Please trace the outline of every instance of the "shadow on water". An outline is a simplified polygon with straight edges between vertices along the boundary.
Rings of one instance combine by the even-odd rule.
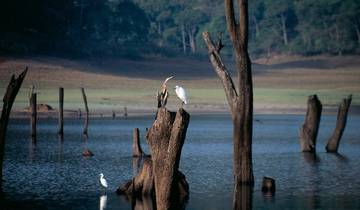
[[[345,155],[344,155],[337,153],[329,153],[332,155],[338,159],[336,160],[338,160],[343,163],[345,163],[349,162],[348,156],[347,158]]]
[[[236,210],[250,210],[252,209],[253,201],[253,186],[251,185],[243,185],[235,184],[234,190],[233,203],[233,209]]]

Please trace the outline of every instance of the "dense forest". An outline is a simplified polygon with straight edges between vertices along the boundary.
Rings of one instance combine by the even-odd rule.
[[[198,56],[207,55],[201,33],[206,30],[212,32],[214,36],[221,37],[226,46],[231,46],[226,29],[223,0],[50,0],[2,0],[0,7],[0,52],[4,54],[10,53],[21,54],[44,54],[74,56],[120,56],[124,57],[193,55]],[[251,0],[249,4],[249,49],[251,55],[257,57],[278,54],[299,54],[303,55],[326,54],[352,54],[360,52],[360,1],[356,0]],[[222,52],[226,55],[231,56],[233,50],[229,47]]]

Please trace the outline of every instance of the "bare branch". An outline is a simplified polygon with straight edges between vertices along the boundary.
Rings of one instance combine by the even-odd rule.
[[[211,39],[209,32],[204,32],[203,35],[204,40],[208,48],[209,56],[210,56],[210,60],[213,66],[215,71],[220,79],[224,88],[227,99],[232,112],[234,111],[234,101],[237,100],[237,93],[233,82],[230,75],[227,70],[216,47],[215,47],[213,42]]]

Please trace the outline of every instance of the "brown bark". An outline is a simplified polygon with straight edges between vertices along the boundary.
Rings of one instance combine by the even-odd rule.
[[[304,124],[303,124],[301,129],[300,132],[300,137],[301,151],[304,152],[315,152],[316,150],[316,140],[318,132],[321,116],[322,109],[322,105],[317,96],[318,95],[312,95],[308,97],[307,106],[307,111]]]
[[[31,135],[32,137],[36,137],[36,132],[37,116],[37,94],[35,93],[33,93],[31,97],[31,107],[30,105],[31,113],[30,119],[31,129]]]
[[[336,153],[338,150],[339,144],[344,131],[346,126],[348,112],[352,99],[352,95],[350,95],[346,98],[344,98],[339,106],[337,118],[337,121],[335,129],[327,144],[326,149],[327,152],[331,152]]]
[[[176,114],[174,112],[170,112],[165,108],[158,109],[157,117],[147,135],[147,139],[151,149],[151,154],[153,162],[153,169],[155,185],[157,210],[172,209],[174,203],[171,197],[172,194],[176,195],[176,190],[174,185],[178,171],[182,147],[185,140],[188,124],[191,116],[183,109],[181,107]]]
[[[59,90],[59,129],[58,134],[63,135],[64,117],[63,119],[64,114],[63,116],[63,110],[64,94],[64,88],[60,87]]]
[[[87,99],[84,88],[81,88],[83,99],[85,106],[85,110],[86,114],[84,124],[84,128],[83,133],[84,135],[88,135],[88,129],[89,115],[89,111],[87,101]]]
[[[234,178],[236,184],[247,183],[252,184],[254,180],[252,166],[252,129],[253,107],[253,90],[252,83],[251,62],[247,51],[248,43],[248,9],[246,0],[238,0],[239,12],[239,23],[236,22],[233,0],[225,0],[225,11],[227,25],[228,29],[235,53],[236,67],[238,74],[238,90],[237,92],[231,77],[228,72],[220,56],[220,47],[215,46],[208,32],[203,32],[203,37],[207,45],[210,59],[215,71],[220,79],[222,83],[232,115],[233,125],[234,160]]]
[[[252,206],[253,200],[252,201],[253,191],[253,186],[249,185],[235,185],[234,192],[233,205],[233,209],[236,210],[252,210]]]
[[[133,157],[140,157],[144,155],[144,151],[143,153],[140,143],[139,130],[138,128],[134,128],[133,133],[133,143],[132,147],[133,153]]]
[[[3,98],[2,115],[1,113],[0,124],[0,192],[2,189],[2,174],[3,164],[5,149],[5,144],[7,128],[8,123],[11,110],[16,96],[19,90],[26,75],[28,69],[26,66],[26,69],[16,78],[15,79],[15,75],[12,75],[11,79],[7,87],[6,92]]]

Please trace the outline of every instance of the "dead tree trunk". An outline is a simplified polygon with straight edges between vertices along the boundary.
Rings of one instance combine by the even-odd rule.
[[[63,128],[64,124],[63,117],[63,110],[64,94],[64,90],[61,86],[59,89],[59,129],[58,134],[63,135]]]
[[[3,164],[5,149],[5,143],[7,128],[8,123],[11,110],[16,96],[19,90],[26,75],[28,69],[26,66],[26,69],[17,77],[19,78],[15,78],[15,75],[12,75],[11,79],[7,87],[6,92],[3,98],[2,115],[1,113],[0,124],[0,192],[2,189],[2,174]]]
[[[179,109],[177,113],[168,111],[166,108],[160,108],[157,113],[157,117],[147,135],[147,139],[151,150],[151,159],[147,158],[144,161],[142,171],[130,182],[117,190],[118,194],[129,194],[156,195],[156,209],[160,210],[177,209],[179,204],[183,203],[184,199],[187,197],[189,188],[184,175],[178,170],[180,161],[181,152],[185,139],[190,116],[183,108]]]
[[[233,210],[252,210],[252,206],[253,200],[252,195],[253,197],[253,186],[249,185],[235,185],[234,193],[233,197]]]
[[[304,124],[303,124],[301,129],[300,132],[300,137],[301,151],[304,152],[315,152],[316,150],[316,140],[318,132],[321,116],[322,109],[322,105],[317,96],[318,95],[312,95],[308,97],[307,106],[307,111]]]
[[[233,0],[225,0],[225,12],[228,31],[229,31],[235,54],[236,63],[236,67],[238,74],[238,92],[236,89],[232,79],[223,62],[220,55],[220,51],[223,46],[219,40],[217,47],[215,46],[208,32],[203,32],[203,37],[207,45],[210,59],[216,73],[222,83],[232,115],[233,125],[233,131],[234,157],[233,161],[234,167],[234,175],[235,183],[238,184],[244,183],[253,184],[252,155],[252,141],[253,97],[252,75],[251,66],[251,62],[247,51],[248,45],[248,13],[247,0],[238,0],[239,12],[238,23],[235,17],[234,2]]]
[[[172,199],[171,195],[176,195],[176,189],[174,188],[177,177],[182,147],[185,140],[188,124],[191,116],[183,109],[179,109],[177,113],[170,112],[165,108],[158,109],[157,117],[147,135],[147,139],[151,149],[151,154],[153,162],[153,171],[155,178],[156,205],[158,210],[162,210],[171,209],[176,202]]]
[[[326,151],[336,153],[338,150],[339,144],[342,136],[345,129],[347,118],[348,112],[352,99],[352,95],[347,96],[349,97],[343,99],[341,105],[340,103],[338,111],[336,127],[332,135],[328,141],[326,148]]]
[[[30,122],[31,124],[31,136],[36,138],[36,132],[37,116],[37,94],[35,93],[33,93],[31,97],[31,108],[30,106],[31,112]]]
[[[85,116],[84,127],[83,134],[86,135],[88,135],[88,129],[89,115],[89,111],[87,101],[87,99],[84,88],[81,88],[83,99],[85,106],[86,118]]]
[[[140,157],[144,155],[144,151],[143,153],[140,143],[139,130],[138,128],[134,128],[133,133],[133,147],[132,145],[133,153],[133,157]]]

